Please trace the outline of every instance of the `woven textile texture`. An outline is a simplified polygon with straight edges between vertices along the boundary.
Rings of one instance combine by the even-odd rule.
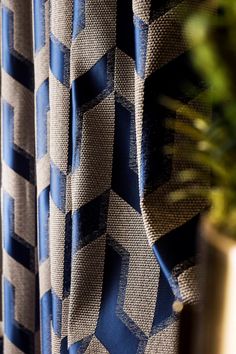
[[[77,353],[96,354],[177,354],[178,319],[171,309],[175,298],[185,302],[197,302],[195,248],[199,213],[205,206],[200,198],[171,205],[167,200],[167,194],[178,186],[177,172],[187,166],[181,152],[165,153],[165,145],[181,145],[183,137],[173,132],[166,123],[168,117],[183,120],[183,106],[174,113],[161,105],[159,98],[163,95],[170,96],[208,114],[209,108],[202,98],[207,88],[194,71],[191,64],[191,50],[182,36],[182,28],[189,13],[195,10],[199,0],[2,0],[1,30],[2,54],[1,67],[2,131],[3,308],[4,354],[73,354]]]

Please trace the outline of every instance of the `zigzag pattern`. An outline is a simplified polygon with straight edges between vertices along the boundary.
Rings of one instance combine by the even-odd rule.
[[[4,225],[4,247],[7,253],[31,272],[35,272],[35,251],[34,247],[28,242],[16,234],[14,230],[15,221],[14,218],[15,209],[14,206],[14,199],[4,191],[3,196],[3,212],[5,224]]]
[[[71,129],[69,128],[70,122],[70,49],[69,45],[71,39],[67,42],[63,32],[64,26],[68,23],[70,34],[72,33],[72,22],[69,14],[65,13],[63,18],[59,21],[53,21],[53,17],[58,15],[59,6],[63,4],[60,0],[59,3],[51,1],[51,12],[52,16],[51,21],[50,46],[50,81],[51,85],[49,91],[50,103],[50,155],[51,159],[50,164],[50,196],[51,200],[50,207],[50,249],[52,252],[50,254],[51,282],[52,310],[52,340],[51,347],[52,352],[63,353],[63,338],[67,336],[67,331],[63,325],[67,317],[66,301],[70,293],[71,255],[71,209],[69,201],[69,190],[68,185],[71,161],[69,156],[70,146],[70,135]],[[52,144],[57,144],[64,149],[64,154],[60,151],[51,149]],[[60,220],[58,227],[54,229],[54,224]],[[72,12],[71,2],[69,0],[68,7]],[[55,125],[61,126],[60,131]],[[57,240],[58,231],[61,235]],[[68,127],[68,131],[65,131],[65,127]],[[52,92],[58,96],[55,97]],[[57,267],[60,262],[61,266]],[[54,276],[55,272],[58,275]],[[55,111],[55,105],[57,106]]]
[[[13,352],[15,347],[25,353],[32,354],[39,350],[38,333],[39,327],[37,311],[38,292],[36,231],[35,220],[35,191],[34,148],[31,139],[34,139],[34,122],[33,101],[34,79],[34,68],[31,59],[31,48],[25,44],[23,55],[17,50],[21,45],[16,34],[16,30],[22,21],[22,10],[13,2],[3,2],[2,9],[2,67],[3,71],[2,90],[2,123],[3,139],[2,143],[3,151],[2,177],[3,195],[3,234],[4,256],[3,266],[4,292],[4,341],[8,342],[8,352]],[[29,310],[29,306],[35,309],[29,317],[25,316]],[[26,26],[24,36],[30,35]],[[31,10],[29,6],[26,10],[30,17]],[[26,116],[22,116],[22,111],[27,112]],[[30,303],[28,303],[30,291]],[[27,216],[27,219],[21,219]]]
[[[3,129],[4,133],[3,150],[3,159],[10,168],[18,174],[29,182],[34,183],[34,158],[29,154],[14,143],[14,108],[7,102],[3,100]]]
[[[5,334],[8,338],[10,340],[21,350],[27,354],[30,354],[34,352],[34,337],[33,333],[25,328],[16,321],[14,317],[14,302],[15,304],[14,294],[15,290],[11,283],[5,279],[4,282],[4,302],[5,324]]]
[[[104,268],[103,289],[99,317],[95,334],[108,351],[113,353],[124,352],[124,353],[129,351],[136,353],[140,347],[143,347],[148,338],[145,335],[123,310],[122,305],[124,301],[124,294],[119,294],[119,290],[125,289],[126,284],[120,284],[121,280],[126,283],[127,272],[128,274],[129,255],[125,250],[120,247],[113,241],[106,243],[106,254]],[[126,339],[124,342],[120,342],[119,333],[122,333]],[[123,299],[119,299],[119,295],[123,298]]]
[[[140,213],[140,205],[139,190],[137,169],[136,164],[135,139],[136,141],[135,135],[134,108],[132,104],[124,98],[117,95],[115,105],[115,131],[114,140],[113,159],[112,180],[111,184],[112,188],[115,192],[138,212]]]
[[[2,65],[3,69],[17,81],[33,92],[34,86],[33,64],[14,49],[14,32],[13,28],[14,24],[14,16],[12,11],[8,7],[3,6],[2,11],[2,24],[4,31],[4,35],[2,38],[2,54],[3,52],[2,61]]]
[[[114,49],[108,52],[100,59],[96,63],[92,68],[83,75],[74,80],[71,85],[72,125],[71,129],[72,135],[71,149],[72,159],[72,171],[79,167],[79,155],[81,147],[82,134],[83,114],[90,109],[101,102],[113,91],[114,73]],[[96,85],[92,85],[95,78],[98,78]]]
[[[167,346],[169,354],[176,354],[177,346],[171,347],[178,330],[178,320],[172,312],[172,304],[175,299],[188,302],[181,288],[195,255],[197,214],[205,206],[198,202],[190,207],[182,205],[179,210],[174,210],[164,203],[164,196],[175,187],[175,178],[180,168],[176,156],[162,153],[165,145],[178,143],[178,138],[166,125],[166,118],[173,114],[158,103],[158,98],[163,94],[206,110],[199,102],[199,96],[206,88],[191,67],[190,53],[183,40],[179,23],[184,20],[186,1],[174,0],[157,1],[119,0],[106,1],[84,0],[33,0],[33,27],[31,23],[31,1],[4,0],[2,16],[3,81],[2,85],[3,173],[4,278],[4,340],[5,352],[54,354],[99,353],[122,354],[163,353]],[[30,300],[37,313],[28,313]],[[37,301],[38,285],[40,294],[39,309],[35,305]],[[177,111],[173,117],[181,120],[181,113]],[[40,347],[39,343],[38,317],[40,317]],[[33,101],[35,99],[35,127],[34,122]],[[17,92],[16,99],[12,99],[16,86]],[[37,238],[35,221],[37,207]]]
[[[41,346],[40,353],[45,354],[52,353],[51,340],[51,326],[53,306],[49,260],[50,251],[49,246],[49,206],[50,180],[49,143],[49,117],[50,113],[49,96],[49,0],[33,0],[33,7],[34,31],[34,55],[36,84],[35,91],[35,102],[36,106],[35,110],[36,118],[36,152],[37,162],[36,162],[38,186],[37,187],[37,210],[38,232],[39,277],[44,281],[40,281],[40,332]]]

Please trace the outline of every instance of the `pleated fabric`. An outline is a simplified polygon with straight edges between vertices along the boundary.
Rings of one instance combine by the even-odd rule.
[[[167,199],[168,193],[178,187],[178,171],[189,166],[182,156],[182,150],[171,153],[164,152],[165,145],[181,146],[183,137],[171,130],[167,123],[167,117],[183,120],[183,105],[174,113],[160,104],[161,95],[173,97],[205,113],[211,111],[203,99],[206,86],[194,71],[191,64],[191,50],[182,36],[182,27],[189,13],[195,10],[200,1],[190,0],[2,0],[2,69],[1,80],[2,102],[2,212],[3,234],[3,302],[4,354],[73,354],[78,353],[105,354],[177,354],[179,320],[171,308],[175,299],[191,303],[197,301],[195,254],[199,213],[205,206],[201,197],[171,205]]]

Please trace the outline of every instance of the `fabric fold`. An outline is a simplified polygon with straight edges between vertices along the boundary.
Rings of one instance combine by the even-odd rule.
[[[191,53],[182,34],[185,18],[197,8],[197,1],[111,0],[2,0],[2,72],[1,81],[2,103],[2,203],[3,242],[4,353],[49,354],[100,353],[121,354],[161,353],[177,354],[178,320],[171,307],[176,298],[184,302],[195,302],[198,296],[195,285],[196,271],[194,256],[199,214],[205,206],[200,197],[177,205],[167,202],[169,193],[179,187],[178,172],[188,166],[183,157],[183,151],[179,154],[165,154],[165,146],[184,146],[183,136],[168,128],[167,119],[183,120],[184,103],[210,115],[210,108],[204,102],[205,85],[192,68]],[[163,95],[182,101],[177,112],[172,112],[159,103]]]

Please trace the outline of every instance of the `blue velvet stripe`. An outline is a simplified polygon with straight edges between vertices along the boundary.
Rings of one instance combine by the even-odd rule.
[[[52,305],[51,290],[48,290],[42,297],[40,301],[41,322],[41,340],[42,348],[41,346],[42,354],[50,354],[51,352],[51,330],[52,310]]]
[[[107,244],[106,246],[104,270],[103,286],[101,303],[99,317],[95,334],[96,336],[110,353],[111,354],[124,354],[137,353],[140,341],[117,316],[116,312],[118,299],[120,279],[121,279],[122,259],[120,255],[115,250],[111,245]]]
[[[113,159],[112,182],[112,188],[115,192],[138,212],[140,213],[139,184],[138,179],[138,175],[131,169],[129,164],[130,160],[131,132],[131,115],[135,113],[132,112],[119,102],[115,102],[115,131],[114,140]]]
[[[38,232],[39,254],[39,261],[42,262],[46,260],[48,258],[49,254],[49,239],[48,235],[49,219],[49,186],[48,186],[41,192],[38,198]]]
[[[156,306],[152,329],[152,334],[163,328],[170,317],[173,316],[172,311],[172,303],[176,298],[181,300],[181,296],[177,281],[172,275],[172,271],[175,266],[187,260],[193,259],[196,253],[197,241],[197,227],[199,219],[199,215],[197,215],[183,225],[163,236],[153,245],[153,250],[161,268],[158,293]]]
[[[36,53],[44,46],[46,42],[45,37],[45,4],[46,0],[34,0],[34,39],[35,53]]]
[[[170,267],[169,269],[162,257],[156,245],[153,246],[153,251],[156,258],[160,266],[161,270],[167,281],[172,290],[172,291],[176,298],[180,299],[180,294],[178,285],[177,280],[173,277],[171,272],[172,270]]]
[[[34,334],[25,328],[16,321],[14,317],[15,299],[15,289],[11,283],[5,278],[3,283],[4,287],[4,332],[10,341],[25,354],[35,354],[34,347]]]
[[[141,153],[140,186],[142,194],[151,192],[170,180],[172,169],[172,156],[164,151],[164,146],[173,144],[174,140],[174,131],[167,127],[167,118],[171,117],[175,118],[176,114],[161,105],[159,99],[162,95],[187,103],[206,89],[206,85],[192,67],[191,52],[185,52],[156,71],[145,80],[144,99],[144,112],[142,130],[142,146]]]
[[[13,27],[14,16],[13,12],[5,6],[2,6],[2,66],[5,71],[17,81],[27,88],[32,91],[34,90],[34,68],[32,63],[14,50],[14,44],[13,40],[14,36],[13,30],[14,26]]]
[[[82,340],[76,343],[72,344],[69,348],[69,354],[73,354],[86,353],[86,351],[91,341],[92,337],[92,335],[87,337],[86,337]]]
[[[108,74],[108,52],[102,57],[101,57],[93,67],[84,74],[80,76],[74,81],[72,83],[72,95],[74,99],[73,104],[74,107],[77,108],[76,112],[78,112],[83,105],[89,102],[97,97],[101,92],[107,88]]]
[[[35,250],[33,246],[17,235],[15,234],[14,229],[14,199],[8,194],[4,190],[3,195],[3,215],[4,227],[3,231],[4,239],[4,248],[9,255],[22,265],[32,272],[34,272],[35,262]]]
[[[49,110],[49,83],[47,78],[41,85],[38,89],[36,95],[36,112],[37,134],[37,159],[39,159],[44,156],[47,152],[47,114]]]
[[[85,0],[73,0],[73,33],[72,35],[74,40],[78,35],[85,27]]]
[[[112,92],[113,86],[114,55],[114,50],[108,52],[102,57],[97,62],[92,68],[72,82],[71,93],[71,125],[70,130],[71,134],[71,138],[69,150],[71,151],[72,157],[72,170],[74,170],[78,167],[80,162],[79,159],[80,148],[82,132],[82,116],[84,112],[97,104]]]
[[[153,246],[153,250],[155,255],[166,278],[173,292],[177,298],[180,297],[177,281],[172,277],[172,271],[175,266],[187,260],[194,258],[196,254],[197,244],[197,236],[198,230],[199,214],[194,217],[183,225],[173,230],[156,241]]]
[[[68,345],[68,339],[69,338],[65,337],[61,340],[61,343],[60,354],[69,354]]]
[[[146,54],[147,53],[148,33],[148,25],[139,18],[136,16],[134,16],[134,29],[135,37],[134,35],[135,43],[135,63],[137,74],[144,79],[145,75]]]
[[[144,79],[147,46],[148,40],[147,41],[148,31],[148,25],[139,18],[133,14],[133,9],[132,0],[117,0],[117,18],[116,25],[117,23],[116,39],[116,43],[117,47],[133,59],[135,60],[136,70],[139,75]]]
[[[173,303],[175,299],[175,294],[174,296],[173,291],[165,275],[161,268],[159,279],[158,291],[157,296],[156,305],[154,314],[152,327],[150,335],[152,335],[163,329],[169,322],[170,318],[174,316],[172,308]]]
[[[68,354],[80,354],[85,353],[87,348],[89,344],[89,341],[85,341],[83,340],[81,341],[76,343],[71,346],[70,345],[69,352]]]
[[[133,9],[132,0],[117,0],[117,4],[116,33],[116,43],[117,47],[133,59],[135,59],[134,38],[134,34],[133,13]]]
[[[50,177],[50,190],[51,196],[53,201],[57,207],[59,209],[63,212],[65,211],[65,207],[66,189],[66,176],[51,160]]]
[[[70,68],[69,70],[70,58],[70,50],[64,45],[52,34],[50,34],[50,67],[51,71],[56,78],[64,85],[68,87],[69,87],[70,84],[69,75]]]
[[[66,337],[63,338],[61,342],[61,345],[60,354],[80,354],[85,353],[92,338],[92,334],[91,336],[87,337],[80,341],[73,344],[68,348],[68,338]]]
[[[77,250],[85,246],[90,242],[103,235],[106,231],[106,227],[108,207],[109,197],[109,192],[106,191],[102,194],[89,202],[76,211],[72,215],[72,254],[74,255]]]
[[[26,152],[16,145],[14,143],[14,108],[5,101],[3,100],[2,105],[3,142],[3,159],[8,166],[14,171],[21,176],[30,182],[34,184],[34,158]]]
[[[51,296],[52,300],[52,327],[55,334],[59,337],[61,337],[61,330],[62,322],[61,324],[62,318],[62,301],[53,291]]]
[[[63,298],[67,297],[70,293],[71,277],[71,262],[72,242],[72,217],[71,212],[66,213],[65,226],[65,234],[64,255],[64,267],[63,288]]]

